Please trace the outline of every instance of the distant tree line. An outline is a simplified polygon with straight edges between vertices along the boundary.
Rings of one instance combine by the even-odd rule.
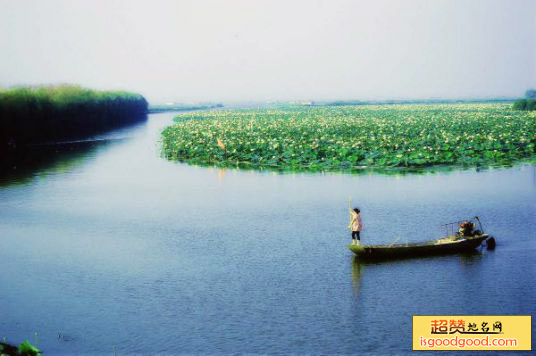
[[[150,105],[147,112],[152,113],[169,112],[184,111],[205,110],[218,108],[222,108],[224,104],[218,103],[209,103],[205,104],[191,105],[186,104],[182,104],[160,105]]]
[[[528,89],[525,94],[525,98],[514,101],[513,108],[517,110],[536,110],[536,89]]]
[[[10,161],[28,145],[61,140],[69,140],[76,139],[137,122],[146,120],[148,104],[144,97],[138,94],[121,91],[96,91],[76,86],[63,85],[59,86],[23,87],[8,89],[0,89],[0,163]]]
[[[493,103],[512,102],[512,98],[482,98],[478,99],[421,99],[381,100],[344,100],[321,102],[314,102],[312,106],[345,106],[368,105],[395,105],[418,104],[455,104],[478,103]]]

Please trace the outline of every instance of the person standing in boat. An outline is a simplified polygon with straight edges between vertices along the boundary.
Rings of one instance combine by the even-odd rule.
[[[360,209],[356,208],[354,208],[350,210],[351,218],[350,223],[348,227],[351,229],[352,233],[351,232],[352,240],[352,245],[359,245],[360,243],[360,232],[362,231],[363,225],[360,213]]]

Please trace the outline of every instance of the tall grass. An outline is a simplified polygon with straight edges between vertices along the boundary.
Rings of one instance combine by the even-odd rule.
[[[18,152],[29,144],[78,138],[129,124],[146,119],[146,115],[148,104],[144,97],[138,94],[121,91],[96,91],[72,85],[62,85],[60,86],[25,87],[7,89],[0,89],[0,154],[4,159],[6,155]]]

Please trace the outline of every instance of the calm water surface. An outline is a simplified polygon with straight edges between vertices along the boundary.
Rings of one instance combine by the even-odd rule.
[[[283,174],[203,168],[169,162],[159,157],[159,133],[171,120],[172,114],[151,115],[147,124],[106,135],[82,152],[72,153],[28,177],[4,178],[0,183],[0,336],[16,344],[29,337],[50,355],[66,354],[245,353],[317,354],[350,353],[399,354],[411,351],[411,315],[417,314],[535,314],[536,231],[536,174],[533,166],[477,172],[469,171],[404,176],[327,174]],[[365,227],[362,238],[365,242],[417,241],[439,237],[443,232],[439,225],[479,214],[487,231],[497,237],[497,249],[467,256],[461,255],[364,264],[358,263],[345,246],[349,241],[347,204],[349,198],[361,208]]]

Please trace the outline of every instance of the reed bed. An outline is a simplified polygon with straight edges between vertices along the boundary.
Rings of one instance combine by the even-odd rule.
[[[7,155],[13,155],[22,151],[26,145],[52,141],[75,139],[141,121],[146,119],[147,103],[144,97],[138,94],[121,91],[97,91],[69,85],[59,86],[25,87],[7,89],[0,89],[0,153],[5,160]]]

